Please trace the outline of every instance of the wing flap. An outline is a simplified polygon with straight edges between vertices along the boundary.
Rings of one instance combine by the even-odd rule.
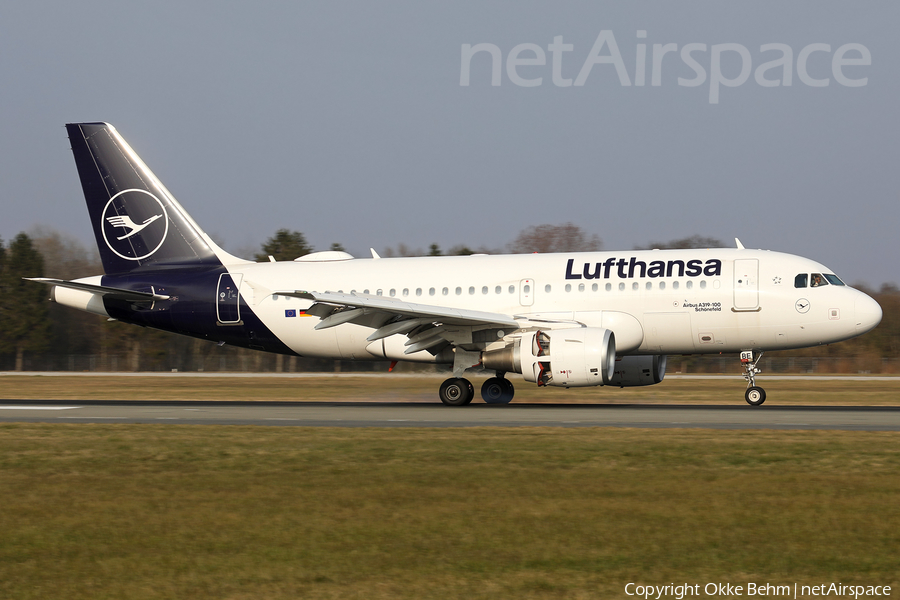
[[[518,322],[510,316],[504,314],[406,302],[398,299],[379,296],[325,292],[294,291],[293,290],[272,292],[277,295],[300,298],[336,307],[348,307],[358,309],[367,309],[415,319],[426,319],[452,325],[471,326],[496,326],[513,330],[520,328]]]

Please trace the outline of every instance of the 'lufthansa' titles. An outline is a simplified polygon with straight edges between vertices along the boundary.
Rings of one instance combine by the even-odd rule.
[[[616,276],[621,279],[634,278],[688,277],[706,276],[708,277],[721,276],[722,261],[718,259],[709,259],[704,262],[698,259],[688,260],[657,260],[646,262],[639,260],[635,257],[628,259],[611,257],[602,262],[591,263],[585,262],[580,270],[576,270],[575,259],[568,259],[567,264],[565,278],[569,280],[592,279],[608,279]]]

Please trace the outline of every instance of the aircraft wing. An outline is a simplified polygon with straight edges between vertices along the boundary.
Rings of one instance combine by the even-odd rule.
[[[310,300],[316,302],[307,312],[323,319],[314,328],[323,329],[352,322],[372,327],[376,330],[366,339],[372,341],[396,334],[410,334],[409,352],[434,346],[441,339],[448,340],[447,326],[456,327],[496,328],[512,331],[520,328],[519,323],[509,315],[440,306],[411,303],[395,298],[378,296],[324,292],[292,291],[275,291],[273,294]],[[382,317],[373,320],[373,315]]]
[[[147,292],[143,292],[90,284],[81,282],[63,280],[48,278],[24,278],[24,279],[41,283],[99,294],[114,299],[135,302],[149,302],[160,301],[169,299],[169,296]]]

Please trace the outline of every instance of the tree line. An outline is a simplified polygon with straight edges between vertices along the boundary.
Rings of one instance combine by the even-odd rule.
[[[96,248],[88,249],[76,239],[38,226],[30,232],[17,234],[8,244],[0,239],[0,370],[125,371],[248,371],[365,370],[386,367],[382,364],[287,357],[232,347],[108,320],[48,301],[48,286],[23,280],[24,276],[72,279],[103,273]],[[829,370],[885,372],[900,372],[900,291],[892,282],[876,290],[857,285],[879,302],[885,314],[881,325],[866,335],[837,344],[795,351],[770,353],[777,358],[803,357],[827,362]],[[603,249],[600,238],[569,222],[559,225],[543,224],[523,230],[503,249],[455,245],[444,251],[435,243],[424,251],[401,244],[383,250],[382,256],[425,256],[512,253],[591,251]],[[263,243],[253,258],[258,261],[291,260],[315,251],[301,232],[281,229]],[[719,239],[697,235],[665,242],[655,242],[634,249],[704,248],[725,246]],[[702,357],[678,358],[680,369],[709,370],[711,362]],[[328,250],[345,251],[342,245],[334,242]]]

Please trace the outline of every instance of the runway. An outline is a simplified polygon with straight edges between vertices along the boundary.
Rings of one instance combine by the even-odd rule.
[[[900,407],[799,406],[699,405],[581,405],[513,404],[502,406],[477,403],[466,407],[446,407],[438,403],[308,403],[282,402],[129,402],[107,401],[79,402],[23,400],[0,400],[0,423],[23,422],[66,423],[127,423],[341,427],[622,427],[647,428],[773,429],[900,431]]]

